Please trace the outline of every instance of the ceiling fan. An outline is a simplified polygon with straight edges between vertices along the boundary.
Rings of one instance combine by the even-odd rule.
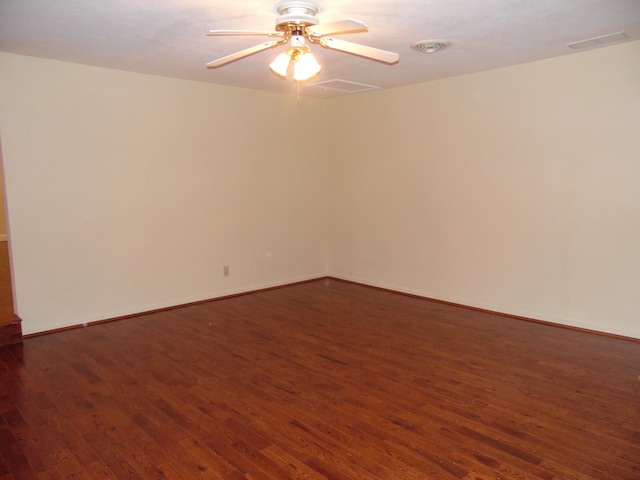
[[[284,79],[291,63],[293,63],[294,80],[303,81],[315,76],[321,68],[311,53],[307,42],[317,44],[327,48],[349,53],[388,64],[393,64],[399,61],[399,54],[326,36],[336,34],[364,32],[368,31],[367,25],[360,21],[351,19],[321,24],[315,16],[319,9],[318,5],[310,1],[300,0],[282,0],[274,6],[279,15],[276,20],[274,32],[235,30],[210,30],[207,35],[212,36],[259,35],[270,37],[274,39],[248,48],[207,63],[207,68],[217,68],[261,51],[290,42],[290,47],[270,64],[272,72]]]

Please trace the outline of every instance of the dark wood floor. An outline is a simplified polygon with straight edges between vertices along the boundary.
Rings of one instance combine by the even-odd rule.
[[[453,479],[636,480],[640,478],[640,343],[521,321],[394,294],[334,280],[324,280],[24,340],[24,344],[0,349],[0,479],[290,479]]]

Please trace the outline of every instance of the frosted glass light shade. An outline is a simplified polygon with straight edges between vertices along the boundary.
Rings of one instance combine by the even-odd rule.
[[[279,54],[269,66],[273,73],[277,75],[282,78],[286,77],[287,72],[291,59],[291,55],[287,52]]]
[[[297,81],[303,81],[308,79],[318,74],[321,69],[320,65],[315,58],[309,51],[297,58],[294,64],[294,74],[293,78]]]

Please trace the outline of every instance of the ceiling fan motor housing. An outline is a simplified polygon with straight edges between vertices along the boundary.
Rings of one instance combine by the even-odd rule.
[[[315,16],[319,9],[318,5],[312,2],[300,0],[284,0],[276,4],[275,8],[279,16],[276,20],[276,31],[286,31],[290,32],[294,30],[301,30],[309,26],[315,25],[320,22]]]

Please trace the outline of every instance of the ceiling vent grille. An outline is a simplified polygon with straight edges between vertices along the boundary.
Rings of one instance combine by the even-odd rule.
[[[338,79],[333,79],[306,85],[308,87],[314,87],[337,92],[348,93],[359,93],[361,92],[380,89],[382,87],[369,85]]]
[[[630,38],[624,31],[615,33],[575,42],[567,44],[566,46],[573,49],[580,49],[594,47],[603,45],[624,40]]]
[[[424,53],[429,54],[438,52],[450,46],[451,42],[444,40],[422,40],[412,43],[410,46],[411,49]]]

